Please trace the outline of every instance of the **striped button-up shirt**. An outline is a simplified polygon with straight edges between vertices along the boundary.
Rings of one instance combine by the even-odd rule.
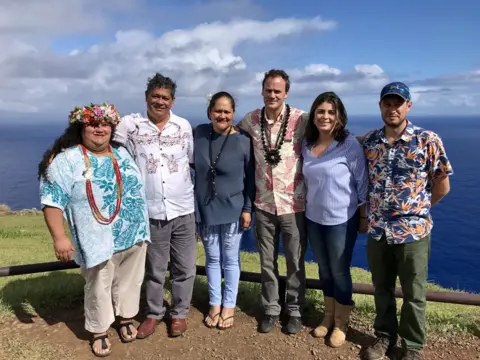
[[[348,135],[343,142],[334,141],[326,151],[319,157],[312,154],[311,149],[304,141],[302,149],[303,159],[303,172],[307,190],[306,203],[306,217],[311,220],[322,225],[337,225],[346,222],[356,213],[358,206],[365,203],[368,186],[368,176],[367,165],[362,146],[354,136]]]

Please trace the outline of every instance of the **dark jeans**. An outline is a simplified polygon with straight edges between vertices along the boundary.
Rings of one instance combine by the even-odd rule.
[[[319,276],[324,285],[323,290],[324,296],[332,297],[339,303],[343,305],[353,305],[352,296],[352,281],[350,269],[353,251],[357,236],[358,228],[358,213],[344,223],[336,225],[322,225],[307,219],[307,234],[311,247],[319,268]]]
[[[428,276],[428,261],[430,253],[430,234],[422,239],[411,243],[387,245],[385,234],[379,241],[369,237],[367,241],[367,250],[368,260],[372,276],[372,281],[375,288],[375,296],[376,316],[374,327],[376,336],[385,336],[396,342],[398,334],[402,339],[403,348],[419,351],[424,348],[425,332],[426,284]],[[394,295],[396,279],[399,275],[402,290],[404,295],[399,327],[396,313],[396,303]]]

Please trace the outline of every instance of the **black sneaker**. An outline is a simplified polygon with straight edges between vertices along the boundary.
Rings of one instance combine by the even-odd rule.
[[[402,357],[401,355],[400,360],[421,360],[422,358],[420,353],[416,351],[412,350],[405,349],[403,352]]]
[[[265,314],[259,326],[259,332],[263,333],[267,333],[271,331],[275,327],[278,320],[279,320],[279,316],[277,315],[269,315]]]
[[[377,337],[375,341],[369,346],[362,351],[361,360],[380,360],[384,359],[385,355],[392,350],[395,345],[386,337]]]
[[[288,334],[295,334],[299,332],[301,330],[302,326],[302,321],[301,317],[294,316],[290,316],[287,324],[285,327],[285,332]]]

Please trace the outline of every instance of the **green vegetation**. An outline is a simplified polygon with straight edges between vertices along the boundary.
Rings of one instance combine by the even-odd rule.
[[[24,316],[41,315],[50,312],[54,309],[75,307],[83,302],[83,279],[77,270],[70,270],[0,278],[0,323],[15,314]],[[0,215],[0,262],[1,266],[55,261],[51,240],[42,216],[22,213],[14,215]],[[429,303],[427,307],[427,331],[438,334],[456,332],[466,332],[478,334],[480,321],[480,307],[435,303]],[[238,306],[240,310],[252,315],[258,311],[260,292],[260,285],[242,282],[239,289]],[[355,295],[356,308],[353,323],[368,325],[373,324],[374,310],[373,297],[368,295]],[[307,324],[314,325],[321,319],[321,311],[323,299],[320,291],[308,290],[308,303],[305,310],[305,319]],[[198,275],[195,286],[194,305],[203,308],[208,307],[208,296],[206,278]],[[256,272],[261,271],[258,254],[242,253],[242,270]],[[370,273],[364,270],[353,267],[352,272],[354,283],[370,283]],[[307,278],[318,278],[317,266],[312,263],[307,263]],[[197,260],[202,266],[205,262],[203,248],[199,243]],[[280,258],[280,272],[285,275],[285,261]],[[429,289],[449,291],[433,284],[429,284]],[[401,298],[398,303],[400,309]]]

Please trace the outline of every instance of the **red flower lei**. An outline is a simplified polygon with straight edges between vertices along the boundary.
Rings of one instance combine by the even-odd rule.
[[[117,193],[116,206],[114,214],[109,218],[105,218],[101,213],[97,206],[94,198],[90,176],[86,175],[86,191],[89,204],[93,214],[97,222],[104,225],[110,224],[116,217],[119,213],[122,199],[122,195],[123,185],[119,167],[118,163],[112,152],[110,145],[108,147],[108,152],[113,164],[115,174],[118,186],[117,187]],[[92,165],[86,149],[83,145],[80,145],[84,155],[84,160],[86,169],[85,174],[92,170]]]

